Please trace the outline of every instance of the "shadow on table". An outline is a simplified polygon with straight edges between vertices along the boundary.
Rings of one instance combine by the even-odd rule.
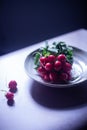
[[[86,82],[79,84],[81,85],[77,85],[69,88],[56,88],[45,86],[34,81],[32,84],[31,88],[31,92],[30,90],[32,96],[35,101],[41,105],[46,106],[44,107],[48,107],[52,109],[70,109],[83,106],[83,105],[87,105],[87,81],[84,81]]]
[[[87,122],[86,122],[84,123],[83,124],[83,125],[76,129],[74,130],[87,130]]]

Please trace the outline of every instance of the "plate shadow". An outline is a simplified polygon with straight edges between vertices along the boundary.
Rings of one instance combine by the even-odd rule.
[[[32,97],[35,101],[41,105],[44,105],[42,106],[47,107],[53,109],[71,109],[83,106],[83,105],[87,105],[87,81],[85,81],[85,82],[78,85],[72,86],[74,87],[64,88],[55,88],[42,85],[35,81],[33,81],[30,91]]]

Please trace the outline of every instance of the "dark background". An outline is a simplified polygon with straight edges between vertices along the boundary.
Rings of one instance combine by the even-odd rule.
[[[0,0],[0,55],[6,54],[6,53],[14,51],[22,48],[45,40],[53,37],[58,36],[62,34],[67,33],[74,30],[78,29],[83,28],[87,29],[87,15],[86,2],[83,0],[43,0],[45,1],[39,0],[34,1],[32,0]]]

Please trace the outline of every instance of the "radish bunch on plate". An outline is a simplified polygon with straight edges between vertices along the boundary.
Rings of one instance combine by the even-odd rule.
[[[34,60],[35,68],[38,73],[42,78],[45,81],[55,83],[62,83],[67,82],[72,79],[71,73],[73,61],[73,51],[72,47],[71,47],[64,43],[66,42],[54,42],[53,44],[49,46],[47,42],[46,45],[46,46],[39,49],[34,58]]]

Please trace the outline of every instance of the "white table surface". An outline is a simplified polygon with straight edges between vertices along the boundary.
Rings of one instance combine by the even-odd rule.
[[[15,102],[14,106],[11,106],[7,105],[7,100],[2,92],[0,92],[0,130],[74,130],[81,127],[82,126],[87,122],[87,92],[87,84],[78,87],[66,89],[57,89],[44,86],[34,81],[25,73],[24,64],[25,59],[28,54],[37,48],[44,45],[44,41],[36,44],[22,49],[8,54],[0,57],[0,90],[3,89],[8,90],[8,89],[7,85],[9,81],[13,79],[17,81],[18,85],[18,90],[16,94],[15,92]],[[50,43],[54,41],[64,41],[70,45],[77,47],[86,51],[87,49],[87,30],[83,29],[79,29],[79,30],[74,31],[55,38],[48,40],[49,42]]]

